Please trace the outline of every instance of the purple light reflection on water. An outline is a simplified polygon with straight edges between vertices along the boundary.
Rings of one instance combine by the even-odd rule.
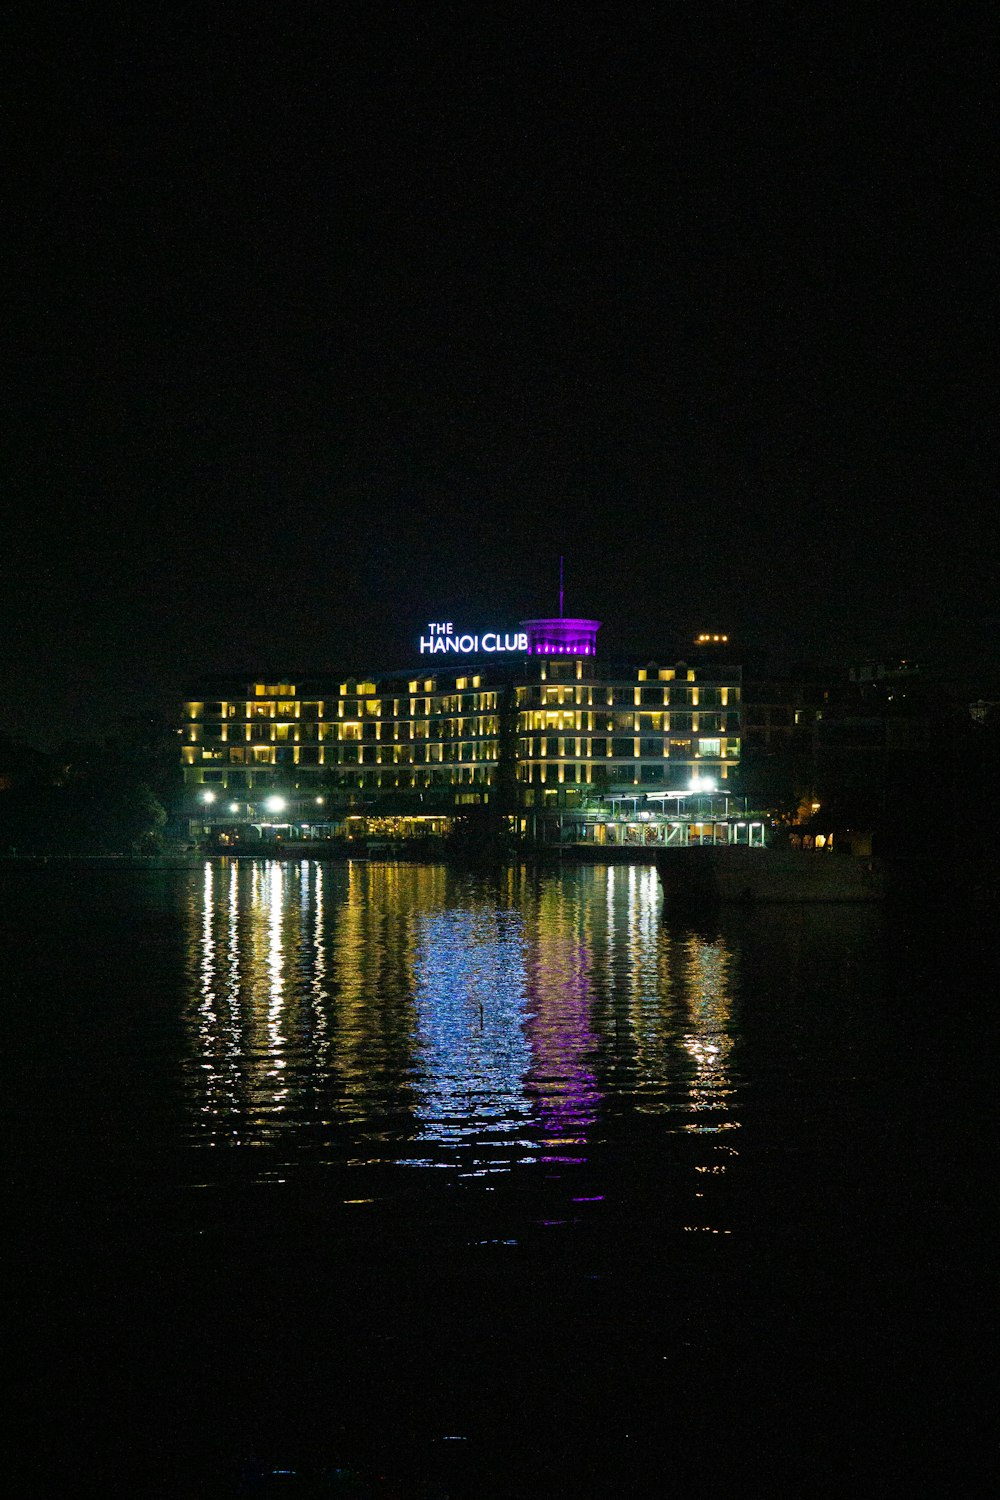
[[[575,936],[563,933],[558,924],[541,921],[537,941],[529,956],[528,977],[529,1014],[526,1025],[532,1059],[525,1090],[535,1097],[540,1126],[550,1150],[563,1144],[579,1148],[586,1143],[588,1129],[595,1122],[601,1095],[589,1063],[598,1042],[590,1027],[592,996],[587,969],[587,950]],[[557,1154],[543,1156],[545,1162],[583,1164],[586,1156]]]

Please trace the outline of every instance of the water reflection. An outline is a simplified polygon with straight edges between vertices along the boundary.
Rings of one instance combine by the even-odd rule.
[[[552,882],[542,888],[531,911],[529,956],[527,968],[531,1005],[528,1027],[532,1057],[529,1081],[547,1160],[580,1161],[579,1149],[586,1143],[587,1130],[596,1120],[600,1096],[591,1062],[598,1042],[590,1024],[595,1005],[590,955],[592,931],[589,901],[582,901],[560,883]]]
[[[522,1137],[532,1110],[524,1082],[532,1059],[525,1029],[526,990],[524,921],[520,912],[477,906],[417,915],[414,1067],[417,1095],[414,1111],[419,1126],[417,1139],[451,1146],[470,1145],[475,1148],[464,1169],[478,1176],[508,1167],[514,1153],[532,1143]],[[460,1164],[455,1156],[434,1165]]]
[[[716,1131],[734,1123],[727,1120],[716,1121],[715,1116],[728,1113],[733,1091],[729,1071],[729,1056],[733,1043],[730,1030],[732,1001],[730,968],[731,956],[721,941],[710,942],[691,934],[686,942],[687,999],[689,1026],[682,1039],[684,1048],[696,1066],[689,1084],[691,1110],[704,1117],[690,1128],[703,1132]]]
[[[186,1013],[190,1044],[186,1072],[189,1128],[196,1144],[280,1147],[281,1159],[259,1170],[284,1170],[296,1157],[361,1164],[385,1163],[445,1167],[467,1176],[489,1176],[533,1163],[582,1163],[601,1147],[611,1121],[621,1113],[675,1115],[674,1130],[704,1137],[695,1170],[714,1174],[732,1148],[715,1137],[734,1126],[739,1085],[733,1074],[736,953],[721,936],[665,929],[654,871],[641,867],[584,868],[538,879],[513,871],[492,885],[477,884],[441,867],[226,861],[207,862],[187,890],[189,996]]]

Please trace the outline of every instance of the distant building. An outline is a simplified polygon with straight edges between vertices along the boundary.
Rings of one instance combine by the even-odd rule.
[[[830,696],[829,689],[799,678],[748,677],[744,684],[743,753],[755,752],[767,755],[787,753],[797,746],[811,742],[812,728],[822,717]]]
[[[381,810],[398,817],[437,819],[488,799],[505,773],[516,785],[520,810],[567,811],[629,799],[634,810],[646,800],[659,815],[669,798],[723,791],[741,757],[741,669],[720,664],[609,663],[596,656],[599,621],[560,618],[525,621],[514,631],[461,632],[444,622],[425,627],[411,668],[321,678],[212,680],[185,702],[181,752],[186,786],[201,805],[203,823],[245,819],[268,797],[280,799],[290,822],[319,821],[333,805]]]
[[[921,664],[908,659],[883,659],[868,658],[851,662],[848,669],[849,681],[861,689],[867,684],[885,684],[902,683],[926,675],[926,668]]]

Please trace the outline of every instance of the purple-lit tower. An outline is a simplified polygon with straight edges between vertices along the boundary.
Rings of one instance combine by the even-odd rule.
[[[559,656],[563,655],[596,656],[596,635],[601,626],[600,620],[561,617],[555,618],[526,620],[521,622],[521,628],[527,635],[529,655]]]

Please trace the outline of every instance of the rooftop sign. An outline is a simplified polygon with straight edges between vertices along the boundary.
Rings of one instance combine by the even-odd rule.
[[[421,654],[432,654],[442,652],[450,652],[462,655],[492,654],[508,652],[528,652],[528,637],[526,631],[510,632],[487,631],[483,633],[455,633],[452,622],[434,622],[427,625],[428,635],[420,637],[419,648]]]

